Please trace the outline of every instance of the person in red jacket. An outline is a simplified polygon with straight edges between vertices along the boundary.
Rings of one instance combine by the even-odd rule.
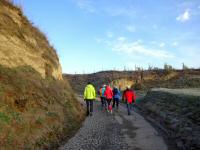
[[[107,108],[108,112],[109,110],[111,114],[112,112],[112,107],[111,102],[113,97],[113,93],[112,88],[108,85],[107,84],[106,89],[104,93],[104,95],[106,99],[108,105],[106,106],[108,106]]]
[[[127,105],[128,115],[132,114],[130,112],[131,106],[132,108],[132,103],[135,102],[136,98],[136,95],[134,91],[132,90],[131,89],[129,85],[125,91],[124,90],[123,96],[123,100],[125,100]]]

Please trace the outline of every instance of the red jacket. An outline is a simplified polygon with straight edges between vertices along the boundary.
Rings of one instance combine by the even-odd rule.
[[[105,92],[104,93],[104,97],[105,95],[106,99],[112,99],[113,95],[112,88],[111,90],[110,86],[107,86]]]
[[[130,90],[126,90],[128,91],[125,91],[124,96],[123,98],[129,103],[131,103],[135,101],[136,99],[136,93],[135,95],[134,91]]]

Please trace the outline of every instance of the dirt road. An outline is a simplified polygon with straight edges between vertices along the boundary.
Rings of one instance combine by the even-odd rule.
[[[73,138],[72,138],[64,145],[59,148],[61,150],[167,150],[167,147],[163,139],[155,129],[141,116],[133,111],[128,117],[126,107],[122,103],[118,110],[120,111],[114,110],[113,114],[110,114],[104,110],[101,111],[100,102],[94,102],[94,109],[93,116],[86,118],[82,126]]]

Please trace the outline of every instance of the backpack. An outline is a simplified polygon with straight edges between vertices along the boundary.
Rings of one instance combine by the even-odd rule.
[[[113,95],[115,95],[119,93],[118,90],[119,89],[114,88],[113,93]]]

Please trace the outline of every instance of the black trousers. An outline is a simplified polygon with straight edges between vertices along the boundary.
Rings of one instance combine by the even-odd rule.
[[[94,112],[93,111],[93,100],[87,99],[86,100],[87,110],[87,114]]]
[[[113,109],[115,106],[115,102],[118,109],[119,104],[119,99],[118,98],[114,98],[113,101]]]
[[[105,97],[101,97],[101,100],[102,108],[105,107],[106,107],[106,98]]]

